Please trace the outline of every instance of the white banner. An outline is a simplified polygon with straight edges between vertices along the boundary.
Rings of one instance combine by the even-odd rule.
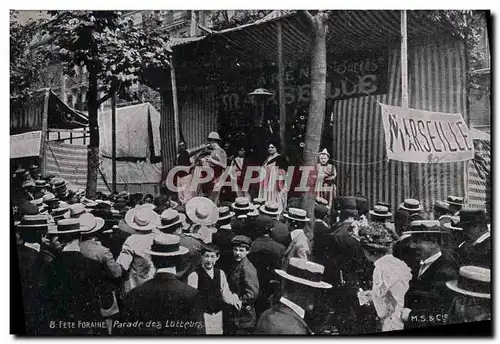
[[[382,117],[385,133],[386,151],[389,159],[406,162],[427,163],[440,163],[464,161],[474,158],[474,148],[471,133],[460,113],[454,114],[424,111],[380,104],[382,111]]]
[[[10,136],[10,159],[17,158],[35,156],[39,156],[40,152],[41,138],[41,131],[34,131]]]

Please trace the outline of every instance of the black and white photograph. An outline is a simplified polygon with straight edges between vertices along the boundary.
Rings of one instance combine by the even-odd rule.
[[[66,10],[10,9],[10,169],[9,175],[10,199],[10,334],[23,337],[83,336],[112,337],[232,336],[241,337],[298,336],[323,337],[461,335],[492,337],[492,143],[491,57],[494,13],[488,10],[402,10],[396,9],[140,10]]]

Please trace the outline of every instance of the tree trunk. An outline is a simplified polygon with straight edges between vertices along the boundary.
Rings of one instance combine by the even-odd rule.
[[[326,25],[327,15],[322,12],[313,17],[312,23],[311,64],[311,100],[309,106],[309,115],[307,123],[307,127],[304,152],[303,153],[303,164],[306,166],[314,166],[317,162],[317,157],[320,147],[324,119],[325,115],[326,97]],[[314,214],[315,194],[313,189],[303,194],[302,206],[307,212],[312,224],[314,221]]]
[[[97,176],[99,164],[99,140],[100,142],[98,123],[98,109],[99,105],[98,102],[97,75],[97,71],[94,65],[92,65],[88,68],[89,72],[89,82],[88,103],[89,131],[90,139],[89,137],[88,156],[87,182],[86,189],[86,197],[91,198],[95,198],[97,187]]]

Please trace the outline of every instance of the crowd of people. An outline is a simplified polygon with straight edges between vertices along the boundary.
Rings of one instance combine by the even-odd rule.
[[[91,199],[58,176],[41,174],[36,166],[29,169],[18,169],[12,179],[12,200],[18,261],[27,333],[31,335],[182,335],[205,334],[234,335],[263,334],[269,335],[294,334],[349,335],[484,320],[491,318],[490,270],[491,266],[490,224],[484,210],[465,209],[463,197],[449,196],[445,201],[435,200],[433,213],[424,213],[419,200],[406,199],[393,211],[390,204],[357,196],[318,195],[315,199],[314,214],[310,214],[285,194],[259,192],[254,199],[250,193],[239,193],[231,200],[221,200],[209,190],[207,195],[188,194],[182,184],[188,174],[181,176],[177,194],[162,186],[159,196],[120,192],[112,195],[100,193]],[[263,164],[280,163],[274,146],[269,148],[270,158]],[[209,155],[209,162],[217,164],[225,154],[221,150]],[[231,159],[229,163],[243,167],[243,161]],[[210,142],[218,145],[219,138],[211,134]],[[186,150],[183,164],[192,164]],[[328,166],[330,178],[334,170]],[[318,163],[327,166],[327,159]]]

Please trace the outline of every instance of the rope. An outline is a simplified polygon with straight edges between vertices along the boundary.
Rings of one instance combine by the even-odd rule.
[[[365,163],[354,163],[337,160],[331,159],[331,161],[343,164],[350,165],[362,166],[373,165],[383,162],[386,162],[390,159],[384,159],[373,162]]]

